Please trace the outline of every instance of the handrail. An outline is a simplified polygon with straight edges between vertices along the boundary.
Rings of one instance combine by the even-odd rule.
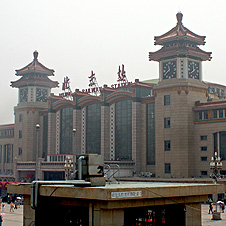
[[[103,165],[108,167],[108,168],[106,172],[105,171],[105,175],[107,175],[107,182],[108,180],[110,184],[110,178],[114,178],[119,184],[120,182],[120,168],[119,164],[105,164]],[[111,166],[116,166],[117,168],[118,169],[116,170],[115,172],[113,167],[113,172],[111,175],[111,168],[112,170]],[[117,173],[118,173],[118,179],[113,176]]]

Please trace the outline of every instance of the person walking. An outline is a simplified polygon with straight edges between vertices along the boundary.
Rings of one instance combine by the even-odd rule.
[[[2,214],[0,214],[0,226],[2,226],[3,218]]]
[[[10,213],[11,211],[14,212],[14,205],[11,201],[10,206]]]
[[[210,212],[213,213],[213,207],[211,201],[209,204],[209,210],[208,214],[210,214]]]
[[[3,201],[2,206],[2,211],[5,212],[5,203]]]
[[[222,207],[222,213],[224,213],[225,208],[225,204],[223,202]]]

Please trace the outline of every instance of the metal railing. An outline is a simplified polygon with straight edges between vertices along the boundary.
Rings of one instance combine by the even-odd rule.
[[[120,166],[117,164],[104,164],[104,174],[106,177],[107,182],[109,182],[110,184],[111,180],[109,179],[114,178],[119,184],[120,182]],[[115,177],[116,173],[118,173],[117,176],[118,176],[117,178]]]

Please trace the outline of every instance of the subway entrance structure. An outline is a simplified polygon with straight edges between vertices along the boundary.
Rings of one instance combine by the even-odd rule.
[[[22,194],[24,195],[24,211],[23,226],[34,224],[37,225],[54,225],[105,226],[118,225],[116,226],[147,225],[167,225],[194,226],[201,225],[201,203],[207,200],[209,193],[224,193],[224,185],[208,184],[159,183],[147,182],[124,182],[107,184],[104,186],[97,186],[93,187],[92,183],[84,181],[35,181],[35,187],[39,189],[35,209],[31,209],[31,184],[25,184],[15,185],[9,184],[8,192]]]

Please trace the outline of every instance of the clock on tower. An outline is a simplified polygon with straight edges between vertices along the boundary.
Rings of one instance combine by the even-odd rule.
[[[163,79],[176,78],[176,61],[167,61],[169,62],[164,62],[163,65]]]
[[[28,100],[28,88],[21,88],[19,94],[20,103],[21,102],[27,102]]]
[[[36,101],[41,102],[47,102],[47,99],[48,93],[47,89],[41,88],[37,88],[36,91]]]
[[[191,61],[189,59],[188,64],[188,77],[191,78],[195,79],[199,79],[199,70],[200,72],[199,66],[199,62]]]

